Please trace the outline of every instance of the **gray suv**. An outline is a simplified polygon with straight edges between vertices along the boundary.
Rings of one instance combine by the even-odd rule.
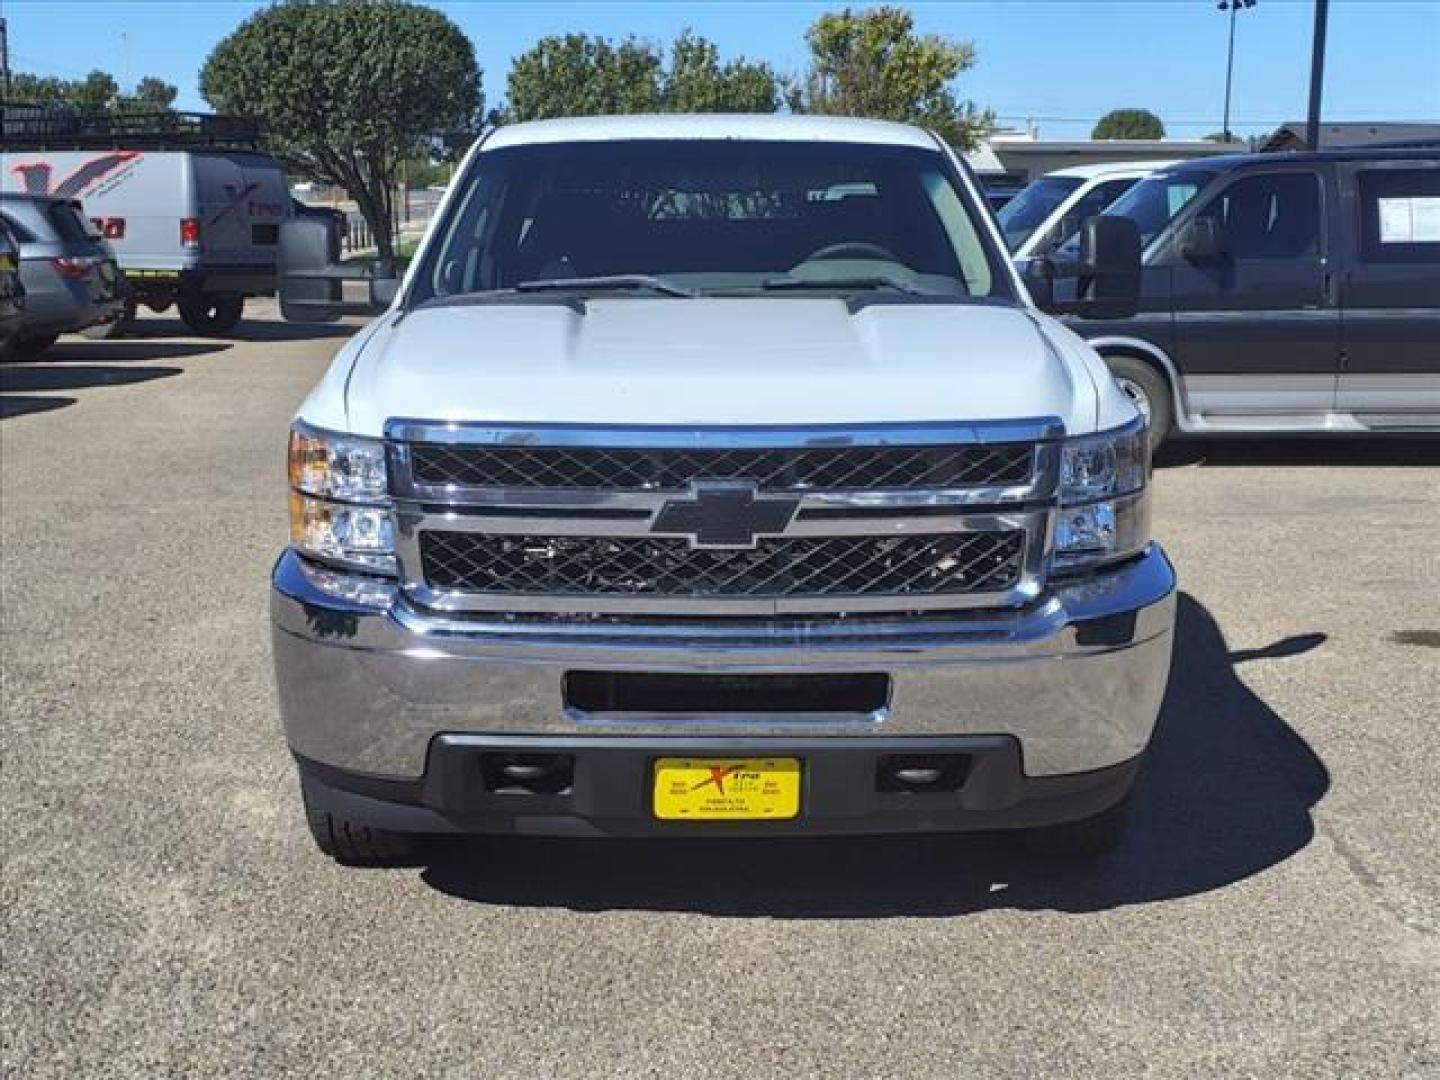
[[[51,346],[59,335],[118,320],[123,310],[123,281],[109,245],[93,233],[78,201],[57,197],[8,194],[0,194],[0,214],[19,245],[20,277],[25,291],[25,306],[16,345],[21,354],[36,354]]]
[[[24,306],[24,288],[19,276],[19,249],[12,233],[4,219],[0,216],[0,359],[8,359],[19,335]]]

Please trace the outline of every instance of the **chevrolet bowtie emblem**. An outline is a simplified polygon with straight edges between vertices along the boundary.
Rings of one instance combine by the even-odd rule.
[[[692,548],[754,548],[759,537],[783,534],[798,511],[799,499],[793,498],[760,496],[753,484],[742,482],[693,482],[690,497],[666,501],[651,525],[651,533],[688,537]]]

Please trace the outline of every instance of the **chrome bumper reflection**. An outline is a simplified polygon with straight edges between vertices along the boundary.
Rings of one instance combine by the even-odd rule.
[[[645,623],[508,620],[502,616],[447,618],[421,614],[400,600],[359,593],[347,601],[321,589],[307,564],[288,551],[275,568],[272,596],[275,660],[283,719],[292,749],[308,759],[362,773],[411,778],[422,775],[431,738],[442,731],[505,734],[716,734],[779,735],[1012,735],[1020,740],[1028,776],[1056,775],[1100,768],[1135,757],[1147,744],[1168,676],[1175,604],[1173,571],[1157,545],[1142,559],[1093,578],[1053,585],[1028,609],[937,617]],[[694,716],[586,717],[565,710],[561,687],[565,672],[576,669],[663,672],[884,672],[893,681],[889,708],[878,716],[800,718],[774,715],[697,720]]]

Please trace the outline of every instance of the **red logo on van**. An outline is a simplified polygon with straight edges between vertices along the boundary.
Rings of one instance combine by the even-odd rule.
[[[21,178],[25,193],[73,198],[81,195],[97,183],[120,167],[134,161],[142,156],[141,151],[116,151],[99,156],[84,163],[52,187],[51,182],[53,167],[49,162],[24,163],[13,166],[10,171]]]

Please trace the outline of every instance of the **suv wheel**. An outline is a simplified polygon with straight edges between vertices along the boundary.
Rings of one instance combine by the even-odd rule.
[[[1174,413],[1168,382],[1150,363],[1127,356],[1110,356],[1105,359],[1117,384],[1145,418],[1149,427],[1151,450],[1157,449],[1170,433],[1173,425]]]
[[[1120,801],[1098,814],[1072,822],[1026,830],[1023,834],[1024,844],[1034,853],[1046,856],[1064,858],[1087,858],[1113,851],[1120,844],[1129,822],[1131,807],[1131,796],[1128,792]]]
[[[133,328],[133,324],[136,312],[135,301],[127,300],[121,314],[115,319],[109,322],[89,327],[80,332],[86,337],[92,340],[113,340],[121,338],[128,334]]]
[[[244,297],[238,294],[224,293],[203,293],[181,297],[177,303],[181,317],[188,327],[202,336],[222,336],[228,334],[240,320],[243,310]]]
[[[381,829],[361,824],[317,807],[311,797],[307,780],[302,778],[301,784],[307,822],[314,841],[323,853],[341,864],[352,866],[390,866],[401,865],[413,860],[419,847],[420,835]]]

